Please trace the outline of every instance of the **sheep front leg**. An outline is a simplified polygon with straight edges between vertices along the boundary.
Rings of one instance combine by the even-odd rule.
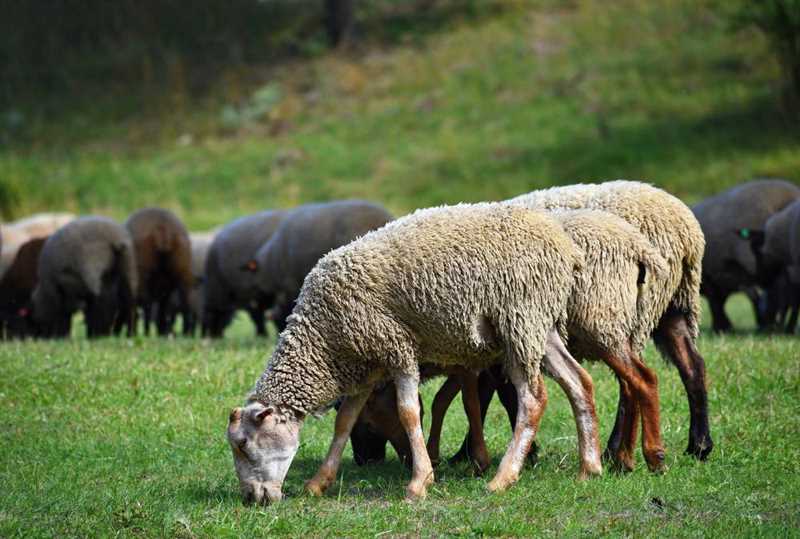
[[[571,355],[556,331],[551,331],[548,336],[544,360],[548,371],[562,388],[570,401],[576,423],[581,467],[579,474],[579,479],[585,479],[592,475],[598,475],[603,471],[600,458],[598,426],[595,409],[593,383],[591,377],[577,362]]]
[[[335,479],[341,461],[341,457],[353,427],[370,394],[370,390],[361,394],[346,397],[340,407],[336,417],[334,436],[325,460],[313,478],[306,482],[305,487],[308,492],[316,496],[321,496]]]
[[[419,381],[418,374],[401,374],[394,379],[397,392],[397,402],[399,419],[405,430],[411,446],[413,465],[411,482],[407,485],[406,500],[422,499],[426,496],[427,486],[433,483],[434,477],[432,465],[426,448],[420,420],[420,410],[418,388]]]
[[[517,390],[518,409],[516,423],[512,439],[502,460],[495,476],[488,485],[488,489],[493,492],[506,489],[517,480],[527,454],[532,444],[546,405],[547,396],[541,373],[531,384],[519,368],[512,368],[510,374],[511,381]]]

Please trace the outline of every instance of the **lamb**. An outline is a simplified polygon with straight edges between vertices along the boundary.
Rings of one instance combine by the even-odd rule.
[[[272,237],[257,252],[254,258],[246,267],[255,274],[256,283],[265,304],[273,304],[273,319],[279,331],[285,329],[285,320],[290,314],[305,277],[320,258],[330,251],[372,230],[377,229],[394,218],[381,206],[362,200],[344,200],[325,203],[307,204],[294,209],[285,217]]]
[[[766,323],[758,309],[759,298],[755,288],[757,281],[756,259],[749,246],[738,238],[737,232],[741,229],[763,230],[767,219],[800,197],[800,187],[784,180],[752,180],[709,198],[696,205],[692,209],[706,237],[706,247],[703,262],[701,293],[709,299],[714,332],[730,331],[733,327],[724,310],[725,302],[730,294],[740,290],[745,291],[753,304],[760,325]]]
[[[256,252],[263,244],[269,240],[287,213],[283,210],[274,210],[240,218],[226,225],[217,235],[209,248],[205,271],[205,290],[203,312],[203,334],[216,338],[222,336],[236,309],[246,309],[249,313],[259,336],[266,335],[265,320],[265,309],[270,306],[259,301],[254,272],[248,266]]]
[[[13,222],[0,225],[0,231],[4,238],[5,246],[0,257],[0,277],[7,270],[14,261],[17,251],[22,245],[30,240],[49,236],[69,222],[75,219],[74,215],[67,213],[38,213]]]
[[[594,209],[614,214],[631,224],[657,249],[668,264],[668,273],[652,299],[649,308],[660,317],[652,336],[662,354],[677,367],[686,390],[690,409],[689,443],[686,452],[702,460],[707,458],[713,447],[708,418],[704,360],[696,348],[696,340],[699,333],[700,302],[699,292],[703,254],[705,242],[700,226],[689,208],[678,199],[662,190],[640,182],[619,180],[598,184],[580,184],[531,192],[509,200],[511,204],[542,210],[575,209]],[[621,397],[616,421],[607,445],[606,456],[620,455],[622,440],[623,425],[632,418],[628,417]],[[627,389],[620,385],[621,395],[626,394]]]
[[[296,306],[266,368],[245,405],[231,411],[227,433],[244,501],[279,501],[282,483],[298,447],[299,431],[306,416],[345,394],[336,419],[335,434],[324,463],[305,488],[318,496],[334,480],[344,446],[353,424],[376,384],[388,379],[395,382],[400,420],[409,439],[413,456],[412,479],[406,490],[408,499],[423,498],[434,474],[424,444],[419,417],[418,394],[420,363],[474,370],[502,362],[518,393],[519,413],[514,435],[497,473],[488,486],[491,491],[504,490],[516,480],[541,418],[546,398],[540,372],[540,360],[546,354],[549,362],[569,371],[571,377],[589,384],[574,391],[587,397],[577,419],[584,471],[601,472],[590,377],[567,352],[558,332],[582,255],[554,220],[538,212],[495,204],[447,206],[417,211],[324,256],[306,278]]]
[[[135,316],[135,305],[134,300],[137,289],[137,277],[132,240],[124,227],[111,219],[93,216],[80,218],[67,224],[46,240],[40,255],[38,265],[39,281],[32,295],[32,318],[39,335],[49,337],[64,337],[69,335],[72,313],[83,307],[89,337],[108,335],[117,319],[123,319],[127,325],[128,337],[133,335]]]
[[[188,232],[178,217],[171,211],[160,208],[144,208],[133,213],[125,223],[133,242],[139,284],[137,301],[144,313],[144,333],[149,336],[152,314],[156,313],[157,317],[156,326],[158,334],[164,336],[171,332],[172,321],[168,315],[170,309],[168,304],[173,291],[178,293],[183,320],[183,329],[185,334],[189,332],[192,325],[192,315],[189,302],[193,282],[192,273],[191,247]]]
[[[643,452],[651,471],[663,470],[664,451],[660,430],[657,377],[641,360],[642,351],[660,317],[660,312],[654,313],[650,306],[667,272],[666,262],[650,243],[629,223],[610,213],[594,210],[554,211],[552,215],[582,252],[585,260],[583,268],[577,275],[567,306],[566,325],[569,352],[577,359],[601,359],[614,370],[626,390],[624,407],[634,411],[623,426],[622,447],[613,457],[622,469],[633,469],[633,453],[636,440],[636,410],[642,410]],[[433,415],[428,451],[432,459],[438,458],[438,441],[444,412],[460,386],[449,378],[434,400]],[[465,442],[465,451],[481,465],[484,448]],[[515,398],[503,400],[511,419],[516,417]],[[483,399],[483,416],[492,396]],[[476,440],[472,426],[467,440]],[[482,418],[477,421],[477,428],[481,430]],[[503,379],[494,372],[494,378]]]
[[[794,332],[800,307],[800,197],[798,199],[770,217],[766,222],[762,230],[740,229],[739,233],[742,238],[748,240],[756,261],[756,273],[759,284],[768,290],[779,289],[785,293],[785,310],[792,311],[785,327],[785,331],[790,334]],[[775,320],[779,297],[768,303],[765,318],[770,321]],[[783,315],[777,322],[783,323]]]
[[[31,295],[37,283],[37,267],[40,253],[47,238],[36,238],[25,243],[20,247],[12,264],[0,281],[0,334],[3,338],[24,336],[30,332],[29,322],[30,306]]]

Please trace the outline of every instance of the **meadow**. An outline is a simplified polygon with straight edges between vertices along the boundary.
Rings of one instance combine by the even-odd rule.
[[[348,446],[339,478],[324,498],[307,497],[301,487],[323,459],[331,436],[334,413],[308,420],[301,435],[301,446],[285,484],[286,499],[275,506],[243,507],[224,432],[230,408],[237,405],[260,373],[274,341],[253,339],[249,322],[241,318],[224,341],[142,338],[89,341],[5,343],[0,349],[0,455],[0,537],[91,536],[114,537],[393,536],[402,535],[625,536],[751,537],[795,535],[800,524],[800,484],[796,479],[799,449],[800,349],[796,337],[739,335],[718,337],[705,333],[699,343],[708,367],[710,420],[716,446],[708,461],[700,463],[682,454],[687,439],[688,409],[678,373],[661,361],[652,346],[646,352],[647,361],[658,370],[668,471],[662,475],[649,474],[639,451],[637,470],[623,476],[606,469],[603,476],[579,483],[575,429],[570,408],[559,388],[548,379],[549,402],[538,438],[541,446],[539,463],[525,468],[519,483],[503,494],[490,495],[485,490],[511,434],[502,408],[495,400],[486,422],[486,437],[493,463],[486,477],[474,477],[466,464],[440,466],[427,500],[411,504],[403,500],[409,474],[390,449],[386,464],[356,467]],[[595,381],[601,433],[605,437],[613,424],[618,389],[610,370],[600,363],[587,366]],[[463,411],[454,403],[444,426],[443,455],[455,453],[467,427]],[[748,307],[740,296],[731,306],[737,320],[748,320]],[[433,380],[423,387],[426,410],[440,381]]]
[[[193,230],[203,230],[256,210],[335,198],[362,197],[381,202],[398,215],[433,204],[506,198],[539,187],[619,177],[648,180],[691,203],[754,176],[778,176],[800,181],[800,131],[776,104],[776,64],[762,35],[749,28],[732,29],[723,13],[727,3],[714,0],[623,0],[619,1],[485,0],[486,9],[409,29],[406,19],[389,20],[354,49],[320,52],[254,69],[232,65],[206,95],[193,96],[179,76],[154,94],[120,86],[46,103],[19,102],[13,131],[0,116],[0,207],[6,220],[37,211],[65,210],[124,218],[135,209],[155,203],[176,210]],[[648,346],[645,359],[659,373],[667,473],[650,475],[639,452],[635,472],[578,482],[575,426],[563,392],[547,381],[550,399],[539,436],[540,458],[506,494],[490,495],[485,490],[511,434],[502,408],[494,402],[485,425],[493,465],[485,477],[473,477],[468,466],[442,464],[426,500],[411,504],[402,499],[409,474],[390,450],[385,464],[358,468],[348,447],[338,481],[322,499],[304,496],[302,486],[323,459],[332,432],[333,414],[307,421],[281,504],[267,507],[243,507],[224,432],[229,410],[240,403],[268,359],[275,338],[254,339],[249,322],[240,316],[224,340],[135,338],[86,341],[82,325],[68,342],[0,342],[0,537],[62,537],[443,536],[794,536],[800,528],[800,341],[795,337],[756,335],[749,306],[738,296],[728,306],[738,333],[719,337],[709,333],[707,315],[699,346],[707,362],[710,418],[715,449],[706,463],[685,456],[689,410],[678,374]],[[617,383],[604,364],[587,365],[595,383],[602,439],[610,432],[617,403]],[[446,418],[442,455],[454,454],[467,427],[457,400]],[[439,383],[434,380],[422,388],[426,411]]]

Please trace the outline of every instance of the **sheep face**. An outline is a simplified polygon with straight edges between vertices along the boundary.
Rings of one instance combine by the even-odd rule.
[[[273,406],[267,406],[255,401],[244,408],[235,408],[230,414],[227,437],[232,449],[235,469],[240,483],[240,488],[244,503],[265,504],[281,500],[282,496],[281,487],[290,465],[298,449],[301,421],[291,413],[284,412]]]

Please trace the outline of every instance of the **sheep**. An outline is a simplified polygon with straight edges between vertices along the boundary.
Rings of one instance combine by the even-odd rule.
[[[689,440],[686,453],[704,461],[713,449],[708,417],[704,359],[696,348],[696,340],[699,333],[700,302],[699,293],[703,255],[705,243],[703,233],[694,215],[683,202],[662,190],[640,182],[618,180],[597,184],[579,184],[536,191],[513,198],[509,203],[539,210],[592,209],[604,211],[616,215],[631,224],[657,249],[668,264],[668,274],[650,305],[653,312],[661,315],[652,336],[662,354],[678,369],[687,394],[690,411]],[[633,421],[623,404],[623,397],[628,390],[620,384],[621,398],[616,421],[607,445],[605,456],[613,458],[621,452],[623,424]]]
[[[757,319],[762,327],[767,321],[762,319],[758,306],[759,300],[756,288],[756,259],[747,243],[740,241],[737,234],[740,229],[762,229],[767,219],[800,197],[800,187],[784,180],[754,180],[742,184],[704,200],[692,208],[706,238],[706,246],[703,262],[701,293],[708,299],[711,310],[713,331],[718,332],[730,331],[733,327],[724,310],[725,303],[729,295],[737,291],[745,291],[753,304]]]
[[[209,249],[206,262],[205,273],[203,317],[203,334],[216,338],[222,337],[225,327],[229,324],[236,309],[246,309],[249,313],[259,336],[266,335],[265,320],[265,310],[269,305],[259,302],[254,273],[248,266],[259,247],[269,240],[287,213],[285,210],[271,210],[238,219],[225,226],[216,236]]]
[[[19,248],[25,243],[30,240],[49,236],[69,222],[75,219],[74,215],[67,213],[38,213],[10,223],[4,223],[0,225],[0,232],[4,238],[5,246],[0,257],[0,277],[8,269],[13,262]]]
[[[756,261],[756,274],[759,284],[769,290],[780,290],[786,298],[777,298],[767,302],[764,318],[769,321],[773,321],[780,306],[779,301],[783,299],[783,311],[787,310],[792,311],[784,329],[788,333],[793,333],[797,322],[797,312],[800,307],[800,197],[780,211],[769,217],[762,230],[743,228],[738,231],[743,239],[748,240]],[[777,322],[783,323],[783,315]]]
[[[569,352],[577,359],[602,359],[615,372],[626,389],[626,408],[642,411],[643,453],[650,469],[657,472],[663,469],[664,452],[660,429],[657,381],[655,373],[643,364],[641,354],[662,313],[653,311],[650,306],[667,272],[666,262],[650,243],[629,223],[610,213],[594,210],[553,211],[552,215],[582,252],[586,263],[577,276],[569,298],[566,319]],[[428,450],[432,459],[438,457],[438,441],[444,412],[460,386],[449,378],[434,400],[433,415]],[[623,470],[633,469],[633,453],[636,437],[636,413],[629,415],[622,438],[624,443],[615,459]],[[471,428],[464,446],[465,452],[481,461],[483,448],[475,445],[474,440],[482,441]],[[516,416],[515,398],[503,400],[511,419]],[[482,418],[475,422],[479,431],[491,396],[490,392],[477,416]],[[507,390],[513,395],[513,386]]]
[[[116,319],[123,319],[127,325],[127,335],[132,337],[134,328],[135,296],[137,289],[137,278],[132,241],[128,232],[123,226],[109,218],[89,216],[77,219],[67,224],[46,240],[40,255],[38,265],[39,281],[32,295],[32,318],[39,335],[50,337],[64,337],[69,335],[72,315],[76,310],[83,308],[87,325],[87,336],[95,337],[109,334]]]
[[[255,273],[256,284],[265,304],[273,304],[273,320],[280,332],[285,328],[285,320],[290,314],[305,277],[320,258],[330,251],[372,230],[377,229],[394,218],[381,206],[362,200],[344,200],[334,202],[303,205],[291,211],[283,220],[273,235],[256,253],[255,258],[245,266]]]
[[[131,215],[125,223],[125,227],[129,232],[133,242],[139,286],[137,300],[144,313],[144,333],[149,336],[152,313],[157,315],[156,328],[159,335],[164,336],[171,332],[172,322],[168,314],[170,296],[174,291],[178,293],[180,309],[183,315],[183,329],[185,334],[189,333],[192,325],[192,316],[189,303],[193,281],[192,272],[191,248],[188,232],[178,217],[169,210],[151,207],[138,210]]]
[[[19,337],[24,336],[30,332],[29,320],[31,295],[37,283],[37,266],[41,250],[47,238],[38,238],[27,241],[20,247],[12,264],[0,281],[0,335],[5,338],[14,336]]]
[[[575,382],[574,395],[585,398],[577,420],[583,472],[595,474],[601,472],[591,379],[565,349],[559,331],[576,270],[583,263],[578,249],[554,220],[538,212],[491,203],[424,209],[391,223],[325,255],[306,277],[295,308],[264,371],[243,408],[234,408],[230,414],[227,435],[245,503],[281,500],[281,485],[299,445],[299,432],[305,417],[342,395],[346,395],[336,417],[335,434],[325,461],[305,489],[319,496],[334,479],[347,438],[360,411],[376,385],[390,378],[396,386],[399,416],[412,448],[412,479],[405,492],[410,500],[424,497],[434,472],[426,451],[419,419],[418,390],[421,363],[478,370],[502,361],[517,390],[520,409],[514,435],[496,475],[487,487],[492,491],[503,490],[516,481],[542,415],[546,398],[540,371],[541,357],[564,368]]]

